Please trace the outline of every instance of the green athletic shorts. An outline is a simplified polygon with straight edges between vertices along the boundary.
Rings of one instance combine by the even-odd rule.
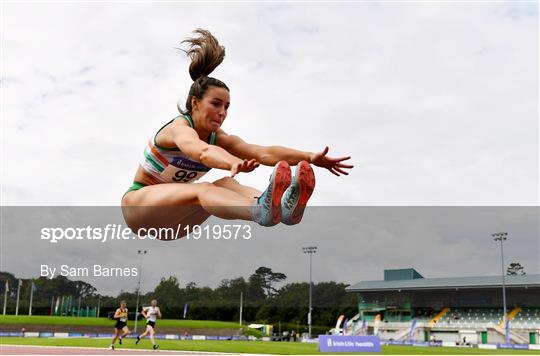
[[[124,195],[132,191],[135,191],[140,189],[146,186],[146,185],[139,182],[134,181],[133,183],[125,193]]]

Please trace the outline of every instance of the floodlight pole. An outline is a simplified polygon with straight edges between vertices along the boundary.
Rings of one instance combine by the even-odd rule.
[[[6,315],[7,297],[8,289],[8,283],[6,279],[6,285],[4,295],[3,313],[3,315]]]
[[[504,260],[504,256],[503,241],[507,240],[508,233],[504,232],[498,232],[500,233],[495,233],[491,235],[494,239],[494,241],[500,241],[501,259],[501,268],[502,284],[503,306],[503,326],[505,330],[505,337],[506,335],[506,326],[507,312],[507,308],[505,288],[505,281]]]
[[[147,250],[138,250],[139,260],[138,280],[137,291],[136,305],[135,316],[134,329],[134,333],[138,332],[137,331],[138,314],[139,304],[140,289],[142,270],[142,256],[146,254],[147,254]]]
[[[240,302],[239,319],[239,323],[240,327],[242,327],[243,309],[243,292],[241,292],[240,295]]]
[[[309,278],[310,282],[309,287],[309,299],[308,320],[308,338],[311,339],[312,333],[312,278],[312,255],[316,253],[318,247],[314,246],[310,246],[308,247],[304,247],[302,248],[304,253],[309,255]]]

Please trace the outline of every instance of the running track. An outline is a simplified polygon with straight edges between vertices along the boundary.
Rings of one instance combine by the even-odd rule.
[[[122,349],[118,348],[114,351],[103,348],[77,347],[47,346],[9,345],[3,344],[0,347],[0,354],[5,355],[85,355],[147,355],[147,356],[155,354],[170,355],[235,355],[233,354],[210,352],[186,351],[160,350],[149,350]]]

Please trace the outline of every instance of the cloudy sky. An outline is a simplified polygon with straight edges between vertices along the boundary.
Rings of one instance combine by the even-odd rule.
[[[317,168],[317,187],[311,203],[317,206],[504,206],[538,205],[538,8],[535,2],[466,2],[252,3],[172,3],[121,2],[79,3],[2,3],[2,42],[1,183],[2,205],[25,205],[116,206],[132,180],[146,141],[158,128],[177,114],[176,100],[184,101],[191,82],[187,69],[189,62],[175,47],[197,26],[212,31],[227,50],[225,61],[212,75],[225,81],[231,89],[231,106],[224,129],[254,143],[287,145],[314,152],[329,144],[331,155],[351,155],[355,167],[350,176],[338,178]],[[263,189],[271,169],[263,166],[255,172],[239,176],[241,182]],[[437,272],[433,277],[463,273],[450,265],[438,270],[436,261],[429,260],[416,267]],[[335,268],[321,279],[330,279],[345,269],[345,259],[335,250]],[[446,253],[444,238],[431,240],[426,249]],[[398,264],[391,254],[389,260],[372,261],[373,271]],[[254,264],[230,270],[233,276],[259,267]],[[461,244],[463,259],[475,259],[474,252]],[[219,178],[228,172],[212,171],[207,180]],[[28,275],[30,271],[7,266],[3,269]],[[198,282],[212,284],[216,280],[193,275]],[[534,263],[530,252],[514,255]],[[477,243],[464,230],[464,243]],[[496,259],[496,251],[485,252]],[[291,256],[290,269],[297,264]]]

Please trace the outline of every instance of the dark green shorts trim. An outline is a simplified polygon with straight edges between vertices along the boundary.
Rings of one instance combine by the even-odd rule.
[[[139,182],[134,181],[132,185],[129,188],[124,195],[132,191],[135,191],[140,189],[146,186],[146,185]]]

